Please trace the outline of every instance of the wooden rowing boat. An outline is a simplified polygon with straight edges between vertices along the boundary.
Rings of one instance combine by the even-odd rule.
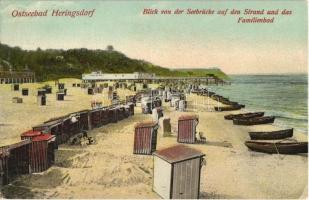
[[[288,129],[276,131],[264,132],[249,132],[249,133],[251,140],[268,140],[279,139],[283,139],[294,136],[293,135],[293,127],[292,129]]]
[[[222,103],[222,104],[229,105],[235,105],[240,104],[238,102],[230,101],[230,100],[226,98],[222,98],[218,101]]]
[[[239,110],[243,107],[242,106],[237,104],[237,105],[230,106],[220,107],[215,106],[214,109],[217,111],[228,111]]]
[[[260,117],[264,115],[264,112],[251,112],[247,113],[237,114],[232,114],[226,115],[223,117],[227,120],[231,120],[241,118],[247,118]]]
[[[276,153],[283,154],[291,154],[304,153],[308,153],[308,142],[270,142],[252,141],[246,141],[245,144],[249,149],[254,151],[272,154]]]
[[[222,96],[220,95],[214,94],[210,96],[212,97],[211,98],[225,105],[230,105],[227,107],[215,107],[215,110],[218,111],[225,111],[240,110],[238,109],[243,108],[246,106],[242,104],[237,103],[239,102],[230,101],[229,99]]]
[[[233,119],[233,124],[236,125],[247,125],[247,126],[251,125],[255,125],[264,124],[273,123],[275,119],[275,117],[273,116],[265,116],[263,117],[246,118],[245,119],[241,118],[237,119]]]
[[[214,94],[216,93],[207,91],[205,92],[201,95],[211,97],[212,95],[216,95]]]

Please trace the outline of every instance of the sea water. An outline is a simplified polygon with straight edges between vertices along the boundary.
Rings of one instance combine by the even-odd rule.
[[[274,124],[283,128],[294,128],[297,130],[307,134],[308,128],[308,114],[307,110],[308,106],[307,104],[308,98],[307,90],[308,84],[308,76],[305,74],[301,75],[231,75],[231,85],[215,86],[207,86],[210,90],[230,99],[231,101],[235,101],[246,105],[246,110],[251,111],[265,111],[265,115],[272,115],[276,117]]]

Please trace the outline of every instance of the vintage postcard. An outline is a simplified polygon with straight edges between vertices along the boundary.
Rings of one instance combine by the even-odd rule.
[[[308,193],[308,26],[308,2],[303,0],[232,0],[191,0],[185,1],[163,0],[133,0],[123,1],[101,0],[92,1],[28,0],[0,0],[0,197],[7,199],[191,199],[308,199]]]

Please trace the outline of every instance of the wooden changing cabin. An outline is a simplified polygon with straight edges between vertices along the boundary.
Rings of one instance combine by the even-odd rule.
[[[129,106],[130,115],[134,116],[132,115],[134,115],[134,110],[135,104],[131,102],[126,104]]]
[[[47,121],[42,124],[32,127],[34,131],[42,131],[46,133],[49,133],[56,136],[56,141],[57,145],[65,143],[70,137],[82,131],[83,130],[87,130],[92,127],[88,116],[88,110],[85,110],[73,113],[72,113],[62,117],[51,119]]]
[[[31,140],[32,142],[30,146],[30,159],[31,173],[36,172],[42,172],[46,170],[53,164],[54,164],[55,158],[55,149],[57,149],[57,146],[55,142],[55,136],[50,134],[45,134],[41,133],[43,132],[30,130],[21,134],[21,139],[23,140],[28,139],[26,140]]]
[[[100,108],[96,109],[89,111],[90,116],[91,126],[92,128],[96,128],[106,124],[108,124],[109,120],[108,119],[108,112],[109,112],[107,108]]]
[[[188,147],[184,145],[177,145],[171,147],[156,151],[154,154],[153,181],[153,190],[160,196],[165,199],[198,199],[200,191],[200,183],[201,169],[204,162],[203,158],[205,154],[192,148]]]
[[[13,91],[19,91],[19,84],[12,84],[11,86]]]
[[[177,142],[182,143],[190,143],[192,144],[196,142],[196,128],[198,124],[199,120],[198,116],[196,115],[187,115],[183,116],[180,116],[178,120],[178,127]]]
[[[118,119],[118,113],[117,108],[113,107],[115,108],[109,108],[108,114],[109,122],[110,123],[117,123]]]
[[[90,120],[92,128],[96,128],[101,126],[102,125],[101,120],[101,109],[96,109],[89,111],[90,115]]]
[[[29,167],[30,169],[29,154],[30,147],[31,141],[29,140],[25,140],[14,144],[1,147],[0,148],[0,185],[4,185],[9,183],[16,177],[23,174],[29,174],[30,172]]]
[[[156,149],[157,143],[157,130],[159,126],[158,125],[156,122],[148,121],[150,122],[142,122],[135,125],[134,142],[133,154],[144,154],[149,155],[153,153]]]
[[[122,105],[118,106],[116,106],[118,115],[118,121],[123,120],[123,119],[128,117],[128,115],[126,115],[125,107]]]
[[[57,145],[59,145],[63,143],[61,136],[63,131],[62,125],[63,123],[62,119],[56,119],[58,120],[49,121],[42,124],[37,125],[32,127],[33,132],[34,131],[37,131],[47,133],[49,133],[56,136],[56,141]]]
[[[22,96],[28,96],[29,92],[29,89],[27,88],[22,88]]]

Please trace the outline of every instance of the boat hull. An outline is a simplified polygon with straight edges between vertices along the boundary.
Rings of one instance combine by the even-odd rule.
[[[275,131],[267,132],[249,132],[249,133],[251,140],[268,140],[283,139],[294,136],[293,135],[293,129],[288,129],[284,130]]]
[[[257,117],[245,119],[233,119],[233,124],[236,125],[246,125],[244,126],[257,125],[264,124],[273,123],[275,119],[275,117],[271,116],[267,117]]]
[[[226,120],[230,120],[242,118],[244,119],[244,118],[246,119],[256,117],[262,117],[264,114],[264,112],[253,112],[255,113],[250,113],[236,114],[232,114],[224,116],[224,117]]]
[[[217,111],[228,111],[239,110],[243,107],[239,105],[234,105],[236,106],[232,106],[220,107],[215,107],[213,108]]]
[[[254,151],[272,154],[278,154],[276,153],[283,154],[293,154],[304,153],[308,153],[308,142],[296,142],[282,143],[264,142],[250,141],[246,141],[245,144],[249,149]]]

